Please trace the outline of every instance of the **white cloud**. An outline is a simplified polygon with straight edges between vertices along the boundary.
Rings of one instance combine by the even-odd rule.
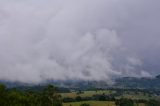
[[[141,67],[143,62],[139,59],[132,58],[128,59],[133,54],[127,54],[130,49],[125,45],[123,35],[120,31],[124,32],[125,24],[130,18],[130,14],[128,8],[134,7],[138,3],[142,2],[129,2],[125,0],[120,1],[116,0],[101,0],[103,1],[95,0],[83,0],[79,1],[71,0],[66,1],[62,0],[27,0],[29,1],[21,0],[22,1],[17,0],[13,1],[5,0],[0,0],[0,68],[0,79],[5,79],[14,81],[31,82],[39,82],[46,79],[74,79],[97,80],[108,80],[115,76],[122,75],[120,74],[124,73],[128,76],[127,72],[122,70],[126,68],[125,64],[120,63],[117,64],[117,66],[112,64],[117,62],[119,59],[128,63],[128,67],[132,67],[132,73],[136,73],[136,66]],[[123,68],[120,70],[118,70],[118,64],[120,64]],[[121,53],[120,50],[125,48],[127,50]],[[132,40],[131,38],[129,42]],[[121,57],[123,54],[123,58]],[[116,54],[117,56],[113,55]]]

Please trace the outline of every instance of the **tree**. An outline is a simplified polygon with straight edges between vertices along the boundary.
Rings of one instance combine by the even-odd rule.
[[[99,100],[100,101],[105,101],[106,99],[105,95],[100,95]]]
[[[61,96],[57,93],[57,89],[53,86],[51,85],[47,86],[43,91],[39,92],[27,91],[23,91],[23,92],[16,89],[15,88],[11,89],[5,89],[7,88],[3,85],[0,85],[0,106],[62,106]]]
[[[77,101],[81,101],[82,100],[81,96],[78,96],[74,99]]]
[[[160,106],[160,102],[155,100],[150,100],[147,102],[147,106]]]
[[[7,98],[6,91],[6,87],[4,85],[0,84],[0,104],[1,106],[5,106],[6,104],[6,96]]]
[[[122,99],[124,98],[121,99],[116,101],[116,105],[119,106],[134,106],[134,104],[133,100],[129,99]]]
[[[84,103],[79,106],[90,106],[90,104]]]
[[[41,100],[42,106],[62,106],[62,102],[61,97],[58,93],[57,95],[57,90],[54,86],[50,85],[48,85],[43,91],[41,96]]]

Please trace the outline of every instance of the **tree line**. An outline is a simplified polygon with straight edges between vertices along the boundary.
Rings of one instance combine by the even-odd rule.
[[[4,85],[0,84],[0,106],[62,106],[62,102],[61,97],[57,92],[57,88],[52,85],[49,85],[45,87],[42,91],[37,92],[30,90],[28,90],[23,92],[18,90],[14,88],[10,89],[7,89]]]

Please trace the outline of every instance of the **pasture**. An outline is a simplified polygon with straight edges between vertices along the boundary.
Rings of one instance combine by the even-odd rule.
[[[90,104],[90,106],[116,106],[114,102],[102,101],[87,101],[83,102],[74,102],[68,103],[64,103],[63,106],[79,106],[84,103]]]
[[[85,101],[81,102],[75,102],[67,103],[63,103],[63,106],[80,106],[82,104],[86,103],[90,105],[91,106],[116,106],[115,103],[116,102],[104,101]],[[145,104],[141,103],[137,104],[134,105],[136,106],[145,106]]]
[[[91,96],[96,95],[109,94],[107,95],[115,93],[117,91],[111,90],[98,90],[96,91],[82,91],[81,93],[75,92],[65,93],[61,93],[61,95],[64,99],[66,97],[75,98],[76,96],[87,97],[93,97]]]

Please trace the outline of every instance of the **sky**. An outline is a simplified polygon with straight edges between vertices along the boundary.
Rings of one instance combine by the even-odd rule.
[[[151,77],[160,74],[160,32],[160,1],[158,0],[0,0],[0,80],[17,81],[28,83],[38,83],[48,79],[59,80],[84,80],[109,81],[115,78],[127,76],[136,77]]]

